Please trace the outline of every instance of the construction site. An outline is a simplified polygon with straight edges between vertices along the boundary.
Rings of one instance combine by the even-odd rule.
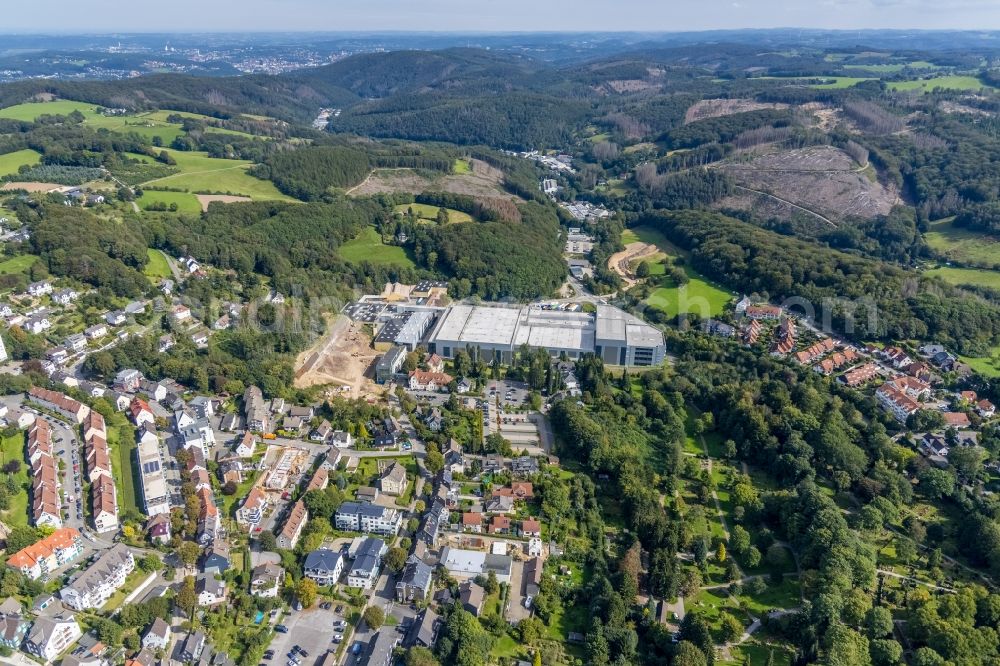
[[[339,394],[354,398],[372,396],[379,390],[370,373],[378,353],[372,347],[372,336],[368,326],[364,322],[354,321],[343,315],[331,315],[328,319],[327,332],[309,349],[301,353],[296,360],[294,386],[299,389],[315,386],[330,386],[328,394]]]

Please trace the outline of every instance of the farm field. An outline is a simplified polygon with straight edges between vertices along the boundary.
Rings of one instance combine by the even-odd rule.
[[[246,171],[251,165],[249,161],[230,160],[209,157],[205,152],[190,152],[167,150],[177,163],[180,173],[149,181],[143,185],[152,184],[195,193],[229,193],[248,196],[256,200],[282,200],[291,201],[291,198],[283,194],[269,181],[264,181],[249,175]]]
[[[992,87],[985,84],[977,78],[972,76],[957,76],[944,76],[923,80],[909,81],[887,82],[887,86],[894,91],[919,91],[928,92],[936,88],[956,90],[976,90]]]
[[[946,258],[956,261],[984,266],[992,266],[1000,264],[1000,243],[989,235],[953,226],[953,217],[931,223],[931,229],[924,234],[924,239],[928,246]]]
[[[26,272],[39,257],[29,254],[24,254],[0,262],[0,274],[13,274]]]
[[[415,264],[402,247],[385,245],[375,228],[369,226],[356,238],[342,245],[337,251],[345,261],[356,263],[367,261],[373,264],[384,265],[395,265],[406,268],[414,268]]]
[[[39,163],[41,156],[38,152],[30,149],[26,149],[0,155],[0,177],[17,173],[20,166],[25,165],[33,165]]]
[[[951,284],[959,286],[963,285],[988,287],[994,289],[1000,289],[1000,272],[984,269],[966,268],[941,267],[925,271],[926,275],[939,277]]]
[[[152,248],[147,248],[147,253],[149,260],[144,269],[145,275],[152,279],[160,278],[165,279],[170,278],[172,274],[166,257],[162,251]]]
[[[161,203],[166,205],[177,204],[177,212],[197,214],[201,212],[202,208],[200,203],[195,195],[187,192],[159,191],[144,190],[142,197],[136,200],[138,204],[143,210],[147,210],[155,204]]]
[[[817,84],[812,84],[810,87],[818,89],[843,89],[851,87],[865,81],[874,80],[873,78],[861,77],[820,77],[826,82]]]
[[[396,206],[394,210],[405,215],[409,209],[412,209],[419,219],[427,222],[436,223],[436,218],[439,208],[428,204],[413,203],[411,204],[401,204]],[[449,223],[473,222],[473,218],[469,214],[452,209],[446,208],[448,215]]]
[[[900,72],[905,68],[916,69],[935,69],[938,67],[932,63],[925,61],[914,61],[905,63],[879,64],[864,65],[846,64],[845,67],[851,69],[856,69],[879,74],[888,74]]]

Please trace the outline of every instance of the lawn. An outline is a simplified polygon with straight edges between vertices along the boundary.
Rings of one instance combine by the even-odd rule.
[[[34,165],[39,163],[41,158],[40,153],[30,149],[26,149],[0,155],[0,176],[15,174],[22,165]]]
[[[801,589],[797,578],[786,577],[780,585],[773,585],[769,583],[767,588],[759,595],[751,596],[745,592],[738,597],[742,606],[753,616],[758,617],[772,609],[792,609],[801,605]]]
[[[990,270],[969,268],[940,267],[931,270],[925,271],[925,275],[939,277],[950,284],[957,285],[981,286],[1000,290],[1000,272]]]
[[[180,173],[149,181],[143,185],[151,184],[196,193],[226,193],[246,196],[259,200],[294,200],[278,191],[271,181],[260,180],[248,174],[247,169],[251,166],[250,162],[209,157],[205,152],[189,152],[168,150],[180,169]]]
[[[345,261],[356,263],[364,261],[378,265],[396,265],[403,268],[415,268],[416,264],[408,255],[405,249],[397,246],[385,245],[374,227],[367,226],[358,237],[340,246],[337,251]]]
[[[793,655],[788,648],[781,646],[772,646],[755,640],[751,640],[731,649],[732,660],[722,660],[715,662],[721,665],[744,666],[764,666],[769,663],[775,666],[791,666]]]
[[[936,252],[947,259],[989,267],[1000,265],[1000,245],[995,238],[989,235],[954,226],[952,218],[947,218],[931,223],[930,231],[924,233],[924,239],[928,246]]]
[[[159,250],[152,248],[147,248],[147,253],[149,260],[144,268],[144,274],[151,279],[169,279],[172,275],[166,256]]]
[[[419,220],[429,222],[436,223],[437,214],[440,208],[436,206],[416,203],[410,204],[401,204],[396,206],[394,210],[405,215],[409,208],[413,210]],[[473,219],[469,214],[452,209],[446,208],[448,216],[449,223],[471,222]]]
[[[645,301],[648,305],[661,310],[670,317],[676,316],[682,309],[686,313],[697,313],[703,318],[712,317],[721,314],[732,299],[732,294],[712,284],[691,268],[685,265],[683,269],[690,280],[687,284],[680,286],[675,285],[667,277],[663,282],[661,287],[653,291]]]
[[[24,273],[28,271],[31,266],[38,258],[36,255],[24,254],[0,262],[0,274],[7,274]]]
[[[961,356],[960,359],[967,364],[977,373],[987,378],[995,378],[1000,377],[1000,347],[995,347],[991,349],[991,355],[988,357],[971,357]]]
[[[937,88],[953,90],[970,90],[993,89],[974,76],[957,76],[942,76],[924,80],[887,82],[887,86],[894,91],[918,91],[929,92]]]
[[[112,466],[113,477],[116,485],[120,510],[135,509],[141,513],[141,503],[139,491],[135,483],[133,465],[136,457],[131,454],[136,447],[134,433],[130,426],[109,427],[108,426],[108,444],[113,451]]]
[[[157,191],[145,190],[142,195],[137,201],[138,205],[144,210],[148,210],[150,206],[158,203],[162,203],[168,206],[176,203],[178,212],[193,214],[200,214],[202,210],[200,203],[195,195],[187,192]]]
[[[19,431],[11,437],[7,437],[0,440],[0,466],[14,460],[19,460],[22,464],[20,470],[13,476],[20,490],[10,498],[10,507],[2,513],[3,522],[10,526],[28,526],[29,483],[27,463],[25,459],[25,441],[23,433]]]

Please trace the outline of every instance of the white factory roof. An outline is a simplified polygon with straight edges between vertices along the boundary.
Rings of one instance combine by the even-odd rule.
[[[603,341],[609,340],[622,342],[629,346],[642,347],[656,347],[664,344],[662,333],[637,317],[611,306],[597,306],[596,329],[597,339]]]
[[[484,307],[464,305],[457,305],[452,307],[446,315],[436,334],[437,339],[449,341],[497,345],[508,345],[512,343],[517,326],[520,310],[501,307]]]

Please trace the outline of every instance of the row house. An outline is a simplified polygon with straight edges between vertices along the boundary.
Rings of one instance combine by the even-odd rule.
[[[129,414],[135,426],[140,426],[144,423],[155,423],[155,415],[147,402],[137,396],[131,400],[129,407]]]
[[[840,352],[836,352],[821,361],[813,367],[814,371],[827,376],[847,364],[853,362],[859,358],[857,352],[851,348],[847,348]]]
[[[56,528],[62,527],[62,518],[59,508],[59,485],[57,464],[52,454],[51,428],[44,419],[37,418],[28,432],[28,452],[32,478],[32,513],[33,521],[36,526],[50,526]]]
[[[32,387],[28,392],[28,399],[42,405],[44,407],[74,421],[74,422],[81,425],[91,409],[86,405],[61,393],[38,387]]]
[[[877,365],[873,363],[868,363],[855,367],[849,370],[838,379],[847,386],[853,388],[863,385],[879,375],[879,369]]]
[[[824,339],[795,354],[796,360],[803,365],[807,365],[817,359],[821,358],[835,348],[836,344],[832,338],[824,338]]]
[[[783,319],[775,332],[774,339],[771,350],[773,354],[780,355],[785,355],[791,352],[795,348],[797,333],[796,326],[794,320],[788,318]]]
[[[102,475],[91,485],[92,505],[92,518],[97,532],[102,533],[117,530],[119,526],[118,505],[115,484],[110,476]]]
[[[308,520],[308,511],[305,506],[304,502],[300,499],[293,506],[281,531],[277,537],[277,545],[281,548],[287,550],[292,550],[297,543]]]

